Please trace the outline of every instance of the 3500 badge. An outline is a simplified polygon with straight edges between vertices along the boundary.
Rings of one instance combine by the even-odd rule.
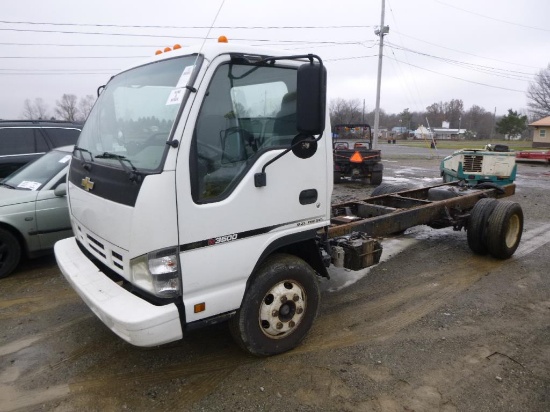
[[[236,240],[238,238],[238,234],[229,234],[231,235],[227,235],[218,237],[211,239],[208,240],[208,246],[212,245],[224,243]]]

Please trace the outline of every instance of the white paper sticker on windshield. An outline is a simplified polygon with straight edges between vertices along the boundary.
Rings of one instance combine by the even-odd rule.
[[[38,186],[39,188],[41,184],[39,182],[27,181],[23,181],[16,187],[21,188],[28,189],[33,190],[33,191],[38,189]]]
[[[177,83],[176,88],[183,88],[188,85],[187,84],[193,70],[194,66],[189,66],[185,67]]]
[[[59,163],[66,163],[71,159],[71,155],[68,155],[64,156],[61,160],[60,158]]]
[[[166,103],[166,105],[169,105],[180,104],[183,98],[184,92],[184,88],[179,88],[181,89],[174,89],[170,94]]]

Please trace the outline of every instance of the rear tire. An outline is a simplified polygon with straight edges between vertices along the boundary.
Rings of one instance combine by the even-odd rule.
[[[477,202],[471,212],[467,226],[467,239],[469,247],[474,253],[482,255],[487,254],[488,250],[486,242],[487,232],[487,223],[490,216],[498,202],[496,199],[490,198],[483,198]]]
[[[285,254],[277,254],[268,258],[258,269],[246,291],[240,308],[229,323],[231,332],[235,340],[243,349],[256,356],[269,356],[283,353],[296,347],[304,339],[317,315],[320,298],[320,293],[315,271],[305,262],[296,256]]]
[[[410,189],[411,187],[410,185],[406,184],[393,184],[385,183],[387,184],[382,184],[378,186],[371,192],[371,196],[376,196],[394,193]]]
[[[0,228],[0,278],[3,278],[9,275],[18,265],[21,257],[21,248],[18,240],[12,233],[4,229]]]
[[[521,207],[518,203],[509,201],[498,202],[488,220],[487,229],[487,247],[490,254],[494,257],[500,259],[506,259],[512,256],[519,245],[523,230],[523,212]]]
[[[381,172],[372,172],[370,182],[371,185],[375,185],[377,186],[381,184],[382,182],[383,177],[383,173]]]

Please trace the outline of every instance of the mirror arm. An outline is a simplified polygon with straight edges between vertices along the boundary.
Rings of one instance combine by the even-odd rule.
[[[254,178],[255,187],[262,187],[266,186],[266,175],[265,171],[266,167],[273,163],[285,155],[289,152],[295,147],[304,142],[298,141],[292,145],[281,153],[263,165],[261,173],[255,173]],[[315,140],[317,143],[322,137],[322,133]]]

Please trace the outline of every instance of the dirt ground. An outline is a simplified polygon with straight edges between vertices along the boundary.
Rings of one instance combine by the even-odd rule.
[[[332,279],[322,281],[321,312],[303,345],[288,353],[267,359],[251,357],[238,349],[224,324],[193,332],[182,341],[151,349],[131,347],[107,329],[69,287],[51,257],[25,263],[16,273],[0,282],[0,411],[283,411],[550,411],[550,241],[550,167],[539,164],[519,164],[515,201],[522,205],[525,216],[525,228],[520,246],[512,258],[504,261],[472,254],[467,245],[465,232],[415,227],[396,238],[384,240],[383,262],[363,272],[332,271]],[[385,182],[406,180],[425,185],[439,181],[437,156],[385,156]],[[368,196],[372,188],[345,183],[335,189],[334,202]]]

